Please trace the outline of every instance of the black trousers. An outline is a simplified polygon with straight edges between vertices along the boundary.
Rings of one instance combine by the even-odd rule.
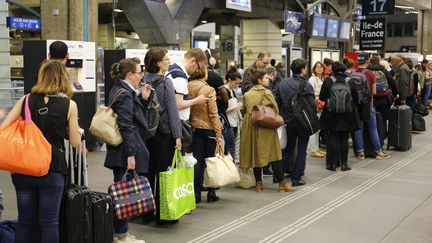
[[[281,161],[273,161],[275,162],[271,162],[270,164],[272,168],[274,176],[278,182],[283,182],[284,180],[284,176],[280,162]],[[262,182],[262,172],[263,168],[261,167],[255,167],[253,169],[255,177],[257,183],[260,182]]]
[[[328,132],[327,141],[327,149],[326,162],[327,166],[345,165],[347,164],[348,156],[348,144],[349,132],[347,131],[330,131]]]
[[[149,181],[151,187],[153,192],[156,205],[156,220],[160,220],[160,200],[159,177],[159,172],[166,171],[169,166],[171,165],[175,150],[175,140],[173,139],[171,134],[164,134],[157,132],[153,138],[147,141],[147,146],[150,153],[149,166],[149,170],[146,176]]]
[[[204,177],[204,171],[206,167],[205,158],[212,157],[214,156],[216,146],[215,133],[213,130],[203,129],[196,128],[194,132],[192,146],[193,155],[197,159],[197,163],[194,169],[194,183],[195,195],[200,195],[203,183]]]

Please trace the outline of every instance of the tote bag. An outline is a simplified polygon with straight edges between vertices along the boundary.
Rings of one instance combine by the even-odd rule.
[[[160,179],[160,220],[175,220],[181,217],[181,216],[195,208],[194,178],[194,168],[187,168],[186,166],[180,150],[175,150],[171,168],[167,171],[161,172],[159,173]]]
[[[205,159],[206,165],[206,169],[204,173],[204,179],[203,186],[211,188],[220,187],[231,184],[236,183],[240,181],[240,176],[231,156],[232,155],[225,155],[222,148],[219,144],[216,148],[215,155],[214,157],[207,158]]]
[[[146,177],[140,176],[134,170],[133,175],[135,177],[128,181],[126,179],[128,172],[127,170],[121,180],[111,185],[108,190],[108,194],[112,197],[114,208],[117,218],[121,220],[130,218],[155,210],[155,204],[154,199],[150,185]]]
[[[15,121],[0,129],[0,170],[5,170],[14,173],[40,177],[46,175],[48,172],[50,167],[52,156],[52,148],[50,143],[46,139],[38,127],[33,123],[30,110],[28,105],[30,94],[25,96],[25,116],[24,121],[21,116]]]
[[[117,115],[111,108],[111,107],[117,99],[122,92],[126,91],[122,88],[114,97],[112,102],[110,103],[108,107],[101,105],[98,108],[93,118],[89,129],[90,133],[99,139],[108,144],[115,147],[122,143],[122,138],[117,122]]]

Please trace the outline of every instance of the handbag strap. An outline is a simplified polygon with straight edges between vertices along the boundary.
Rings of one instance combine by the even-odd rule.
[[[224,152],[222,147],[219,143],[219,145],[216,145],[215,151],[214,155],[215,153],[215,156],[219,155],[220,156],[224,156]]]
[[[127,181],[127,176],[129,172],[129,170],[126,170],[126,171],[122,177],[122,181]],[[137,170],[133,170],[133,177],[136,179],[138,179],[139,176],[138,175],[136,171]]]
[[[180,150],[179,149],[175,149],[174,155],[173,156],[171,168],[176,168],[174,167],[178,168],[178,161],[180,161],[180,165],[183,169],[184,168],[186,163],[185,162]]]
[[[112,108],[111,107],[120,95],[121,94],[126,91],[124,90],[126,89],[122,89],[122,87],[116,94],[111,102],[108,107],[108,108]]]
[[[31,111],[30,113],[29,105],[29,101],[30,93],[26,95],[25,96],[25,104],[24,109],[25,119],[25,123],[28,124],[32,122]]]

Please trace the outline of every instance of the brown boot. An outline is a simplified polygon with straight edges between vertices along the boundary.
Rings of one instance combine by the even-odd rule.
[[[278,190],[280,192],[292,192],[296,190],[294,189],[285,182],[281,182],[283,183],[279,183]]]
[[[262,182],[260,182],[256,183],[255,191],[256,190],[258,192],[262,192],[264,188],[264,187]]]

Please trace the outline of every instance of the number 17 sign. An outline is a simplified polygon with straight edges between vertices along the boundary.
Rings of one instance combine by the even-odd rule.
[[[394,14],[395,4],[395,0],[363,0],[362,3],[362,14],[363,16],[382,15],[392,15]]]

